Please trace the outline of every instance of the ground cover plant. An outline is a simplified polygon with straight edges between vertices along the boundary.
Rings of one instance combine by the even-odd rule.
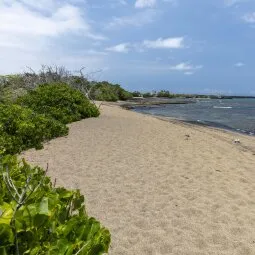
[[[63,188],[55,188],[50,179],[42,169],[38,167],[31,167],[24,160],[21,164],[15,156],[10,156],[1,157],[0,165],[0,255],[19,254],[28,254],[32,255],[41,254],[48,254],[50,255],[61,254],[99,255],[108,252],[110,241],[110,234],[108,230],[100,225],[98,221],[88,216],[85,211],[84,198],[78,190],[71,191]]]

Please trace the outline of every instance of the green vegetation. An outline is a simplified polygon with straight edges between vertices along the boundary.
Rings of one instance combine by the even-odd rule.
[[[154,97],[155,95],[152,93],[147,92],[142,95],[144,98]]]
[[[106,81],[98,82],[88,80],[87,76],[84,75],[81,68],[79,75],[73,73],[67,70],[63,67],[58,67],[42,66],[42,68],[37,74],[31,69],[29,73],[10,75],[0,76],[0,102],[13,102],[18,97],[25,94],[28,90],[29,91],[33,90],[42,84],[53,84],[59,83],[68,85],[69,87],[80,91],[84,95],[89,98],[93,100],[104,101],[110,101],[127,100],[132,98],[132,94],[124,89],[118,84],[112,84]]]
[[[25,94],[26,92],[26,90],[24,88],[24,81],[20,75],[8,75],[4,76],[0,76],[0,103],[6,103],[15,101],[19,96]]]
[[[88,217],[85,210],[84,198],[78,190],[70,191],[63,188],[55,188],[46,174],[41,168],[37,167],[32,168],[24,161],[20,164],[15,156],[4,156],[0,161],[0,251],[0,255],[19,254],[28,254],[32,255],[41,254],[46,254],[53,255],[58,254],[62,255],[67,254],[94,255],[99,255],[108,252],[110,240],[110,235],[109,231],[101,226],[100,223],[93,218]]]
[[[158,97],[173,98],[175,97],[175,95],[170,93],[170,92],[166,90],[162,90],[160,91],[155,95]]]
[[[100,225],[94,218],[90,218],[85,211],[84,198],[78,190],[72,191],[61,188],[56,188],[41,168],[29,166],[25,161],[19,162],[15,155],[26,149],[31,148],[42,149],[43,142],[59,136],[64,136],[68,134],[68,128],[65,124],[86,118],[99,116],[99,109],[87,98],[89,86],[86,79],[80,80],[61,69],[57,69],[56,73],[53,69],[47,68],[38,74],[28,74],[4,76],[0,76],[0,202],[0,255],[14,255],[29,254],[33,255],[44,254],[52,255],[59,254],[99,255],[108,252],[111,237],[108,230]],[[122,93],[119,88],[118,97]]]
[[[135,97],[142,97],[142,93],[138,91],[134,91],[133,93],[132,91],[132,96]]]
[[[41,142],[49,140],[56,137],[67,135],[68,129],[65,125],[54,119],[46,117],[45,115],[40,114],[36,114],[33,110],[13,104],[0,104],[0,150],[4,150],[8,154],[14,154],[19,153],[23,150],[30,148],[34,148],[39,149],[43,147]]]
[[[72,88],[66,84],[62,83],[53,83],[51,84],[44,84],[37,87],[37,89],[29,91],[26,95],[22,96],[17,100],[18,104],[28,107],[32,109],[38,113],[45,114],[65,124],[80,120],[86,118],[99,116],[99,112],[98,108],[87,99],[81,92],[77,90]]]
[[[4,149],[6,153],[13,154],[19,153],[23,150],[30,148],[34,148],[38,149],[42,148],[42,143],[56,137],[67,135],[68,129],[64,124],[90,117],[96,117],[100,114],[98,108],[93,104],[79,91],[71,88],[67,84],[54,83],[52,84],[44,84],[33,90],[27,92],[27,94],[20,97],[16,100],[15,104],[8,103],[4,104],[0,104],[0,148]]]
[[[90,97],[95,100],[102,101],[115,101],[122,100],[124,101],[129,99],[133,97],[131,93],[123,89],[120,85],[116,84],[114,85],[105,81],[102,82],[94,83],[90,91]]]
[[[155,91],[151,93],[149,92],[142,93],[138,91],[136,91],[132,92],[133,97],[142,97],[146,98],[153,97],[157,97],[162,98],[160,97],[168,98],[172,98],[176,97],[176,95],[171,93],[167,90],[162,90],[158,92]]]

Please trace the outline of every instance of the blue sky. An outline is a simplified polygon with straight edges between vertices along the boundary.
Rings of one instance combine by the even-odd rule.
[[[0,73],[12,73],[25,71],[28,66],[38,71],[41,64],[58,65],[64,65],[69,69],[74,71],[85,65],[88,73],[98,70],[102,70],[91,78],[118,83],[130,90],[140,90],[147,91],[165,89],[175,92],[184,93],[210,93],[255,95],[255,0],[112,0],[2,0],[0,4],[0,62]]]

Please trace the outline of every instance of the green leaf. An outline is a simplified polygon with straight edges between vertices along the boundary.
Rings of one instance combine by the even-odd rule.
[[[59,195],[59,198],[68,199],[72,198],[74,194],[74,192],[72,191],[67,190],[64,188],[57,188],[56,191]]]
[[[65,255],[72,255],[73,253],[73,249],[74,251],[73,246],[74,245],[70,245],[68,249],[66,250]]]
[[[13,244],[14,238],[12,230],[10,226],[6,224],[2,223],[0,225],[0,247],[3,246]]]
[[[24,255],[36,255],[40,254],[41,248],[42,247],[35,247],[35,248],[27,250],[28,251],[24,252]]]
[[[10,224],[13,214],[13,210],[11,205],[6,203],[3,203],[3,205],[0,205],[0,225],[1,223]]]
[[[49,219],[49,217],[47,215],[43,214],[37,214],[34,216],[34,220],[33,222],[34,226],[32,227],[39,228],[46,225]]]
[[[63,254],[67,255],[75,253],[83,247],[79,255],[98,255],[108,251],[110,240],[110,235],[109,231],[102,227],[99,222],[92,218],[88,218],[84,206],[84,196],[78,191],[70,191],[63,188],[53,188],[49,177],[44,178],[44,171],[38,167],[30,167],[25,161],[21,163],[17,161],[17,157],[5,157],[0,159],[0,170],[4,166],[8,166],[11,178],[18,191],[21,193],[27,181],[27,176],[30,176],[30,186],[26,195],[29,197],[24,204],[15,212],[15,225],[20,252],[20,254],[43,255],[52,255]],[[0,180],[1,195],[2,203],[0,207],[0,246],[2,254],[15,254],[15,250],[13,229],[10,225],[13,214],[13,209],[17,204],[10,195],[3,181],[1,174],[4,171],[0,171]],[[37,186],[40,181],[42,185],[30,195],[30,192]]]
[[[38,213],[41,214],[47,215],[48,217],[49,213],[48,203],[48,199],[47,197],[43,197],[42,201],[40,202],[39,207]]]
[[[0,255],[8,255],[7,250],[7,248],[5,247],[0,247]]]
[[[72,249],[72,244],[70,243],[65,239],[59,239],[56,244],[56,245],[50,247],[49,250],[48,254],[53,255],[61,254],[61,255],[63,254],[64,255]]]

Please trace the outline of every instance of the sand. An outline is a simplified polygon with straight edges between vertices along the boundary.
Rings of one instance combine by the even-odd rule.
[[[100,220],[103,225],[110,229],[112,236],[112,241],[109,254],[152,255],[170,254],[179,255],[255,255],[255,138],[198,126],[184,124],[177,121],[168,122],[155,118],[125,110],[115,106],[101,105],[102,115],[97,119],[87,119],[70,125],[70,134],[66,137],[53,140],[46,144],[43,150],[30,150],[22,154],[29,162],[45,167],[49,162],[49,175],[57,179],[57,184],[70,188],[80,188],[86,199],[86,204],[88,213]],[[240,139],[241,144],[233,143],[234,139]]]

